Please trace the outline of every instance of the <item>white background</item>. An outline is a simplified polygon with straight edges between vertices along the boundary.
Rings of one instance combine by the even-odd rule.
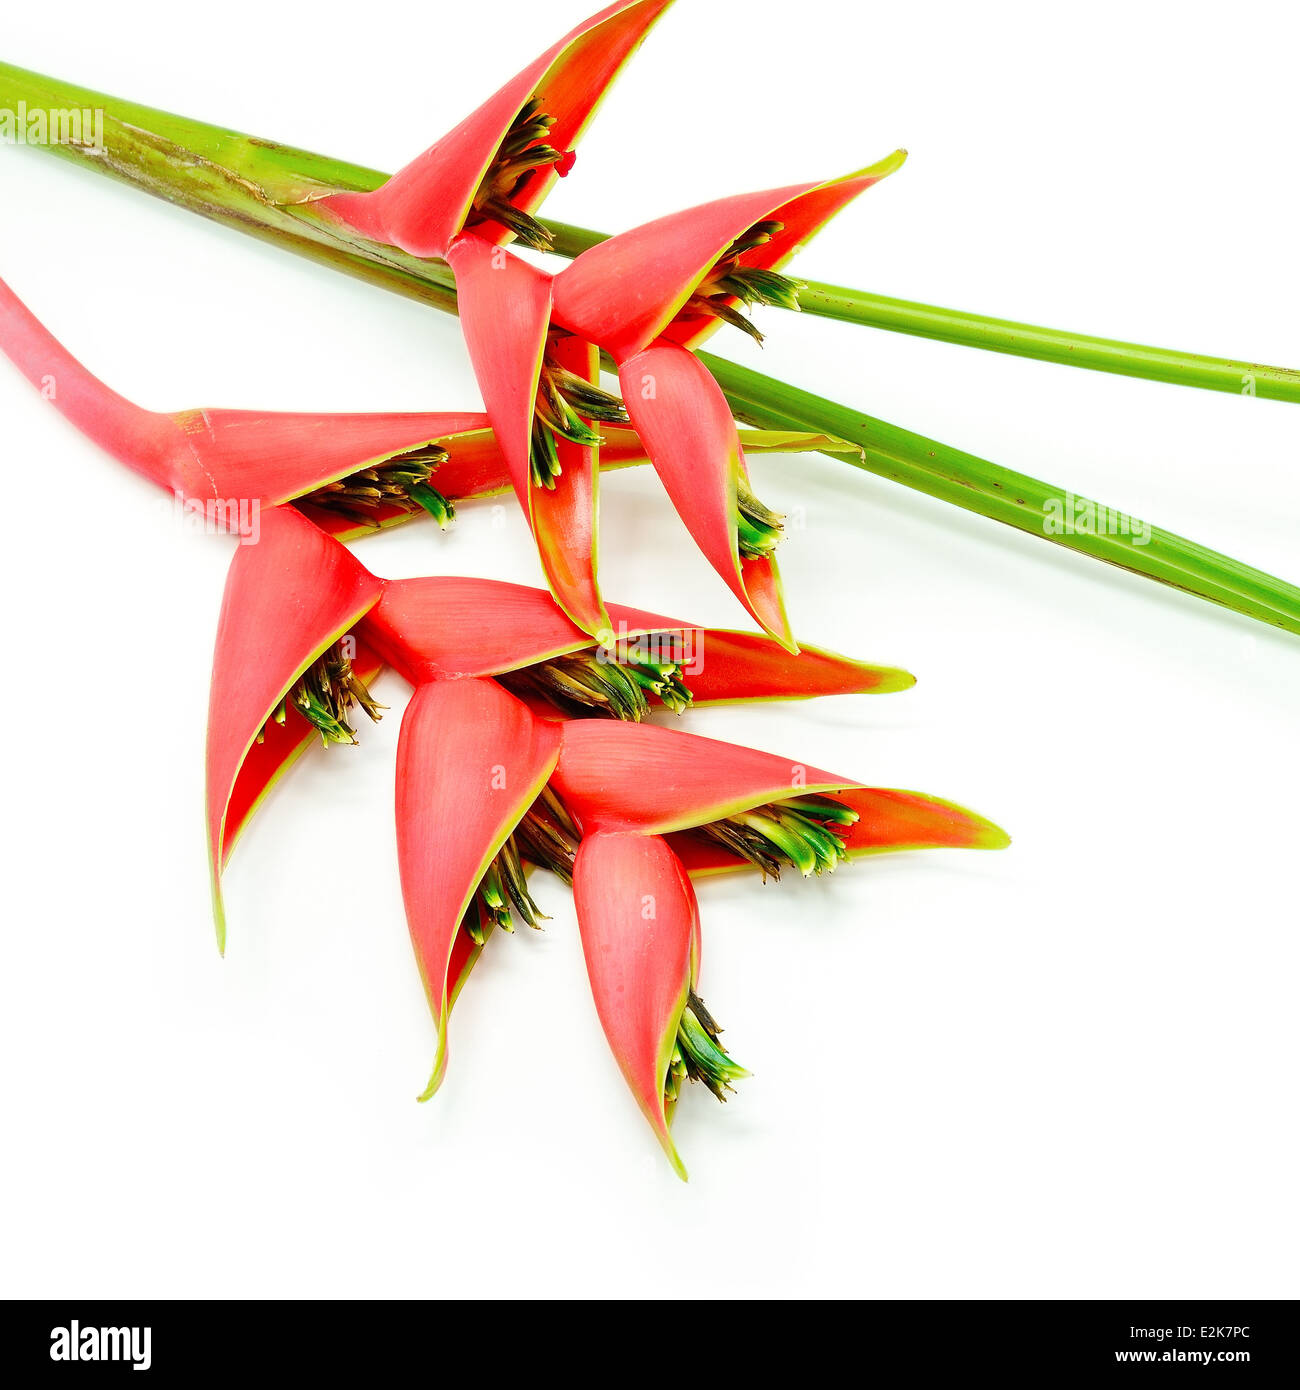
[[[801,637],[919,673],[908,694],[700,713],[688,727],[973,804],[1015,835],[1004,855],[916,854],[857,865],[824,882],[706,884],[704,994],[753,1077],[724,1109],[698,1090],[681,1107],[676,1133],[693,1182],[675,1180],[622,1084],[589,1002],[569,894],[542,882],[548,930],[493,942],[453,1017],[450,1077],[434,1103],[418,1107],[433,1038],[402,920],[391,828],[391,776],[404,687],[388,676],[378,690],[393,711],[358,749],[311,755],[265,808],[228,874],[231,944],[224,963],[212,945],[201,807],[207,671],[230,541],[186,532],[165,499],[97,453],[0,362],[8,708],[2,981],[3,1293],[37,1295],[1296,1296],[1297,824],[1300,645],[1289,637],[817,457],[756,462],[760,495],[807,518],[781,551],[792,616]],[[1008,317],[1263,361],[1300,365],[1292,4],[1261,4],[1236,17],[1187,5],[721,4],[679,0],[611,96],[549,213],[611,230],[724,193],[835,174],[907,144],[911,162],[841,217],[798,263],[807,276]],[[455,323],[30,151],[0,149],[0,272],[92,368],[144,404],[312,409],[467,409],[478,400]],[[1126,508],[1294,580],[1300,539],[1300,413],[1296,407],[1101,376],[770,312],[764,354],[733,333],[719,350],[897,422]],[[403,4],[320,22],[295,5],[229,0],[216,11],[126,0],[114,5],[5,6],[3,57],[107,91],[386,168],[402,164],[582,15],[581,3]],[[605,486],[603,575],[607,596],[727,626],[744,621],[645,472]],[[452,536],[421,526],[365,544],[365,562],[386,574],[463,573],[540,582],[519,516],[467,506]]]

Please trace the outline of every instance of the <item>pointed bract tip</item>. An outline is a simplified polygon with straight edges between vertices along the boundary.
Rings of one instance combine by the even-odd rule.
[[[799,657],[800,649],[785,609],[784,596],[774,563],[769,559],[766,563],[769,568],[768,584],[761,588],[747,581],[756,578],[758,567],[753,561],[746,567],[742,561],[740,565],[740,587],[745,607],[766,634],[791,656]]]
[[[900,148],[872,164],[830,181],[831,184],[840,184],[865,179],[879,181],[898,171],[908,159],[908,150]]]
[[[215,934],[217,946],[220,956],[224,959],[226,950],[227,932],[226,916],[219,878],[214,876],[212,882],[212,906]]]
[[[899,170],[909,157],[909,152],[904,148],[899,148],[862,172],[881,179]]]
[[[969,847],[974,849],[997,850],[1009,847],[1012,842],[1010,834],[994,823],[983,818],[972,814],[972,819],[978,824],[979,828]]]
[[[915,675],[901,668],[877,667],[868,667],[878,679],[868,693],[878,694],[887,693],[895,693],[913,688],[918,683]]]
[[[1011,835],[1000,826],[983,816],[958,803],[941,801],[937,798],[925,798],[937,807],[946,807],[948,811],[957,813],[967,824],[962,838],[953,840],[944,847],[980,850],[1000,850],[1009,847],[1012,842]]]
[[[786,610],[783,587],[774,559],[770,555],[764,559],[743,560],[737,551],[735,560],[738,585],[733,589],[751,615],[764,631],[791,656],[799,657],[800,649]]]
[[[674,1171],[681,1181],[688,1182],[689,1178],[688,1172],[666,1127],[661,1131],[656,1131],[662,1147]]]
[[[447,1010],[445,1005],[439,1022],[436,1054],[430,1078],[424,1090],[417,1098],[417,1103],[426,1103],[436,1094],[445,1078],[447,1063]]]

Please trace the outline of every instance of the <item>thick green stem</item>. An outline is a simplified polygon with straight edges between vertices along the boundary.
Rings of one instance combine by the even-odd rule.
[[[1293,632],[1300,632],[1300,589],[1226,556],[1053,485],[1006,468],[708,354],[700,354],[730,400],[737,417],[757,427],[815,429],[847,440],[863,448],[863,456],[844,455],[844,461],[922,492],[1106,562],[1200,596]],[[1050,521],[1064,515],[1089,517],[1091,529],[1049,533]]]
[[[39,146],[45,151],[144,190],[171,203],[386,287],[399,287],[410,296],[454,312],[454,279],[445,263],[420,260],[393,248],[345,236],[313,212],[312,200],[340,188],[367,190],[384,183],[384,174],[150,108],[0,63],[0,111],[79,110],[103,112],[102,147],[58,143]]]
[[[315,214],[314,200],[329,189],[373,189],[386,176],[371,170],[139,106],[0,64],[0,108],[87,108],[104,111],[104,146],[49,145],[54,153],[144,189],[181,206],[446,311],[456,311],[454,286],[448,267],[365,241]],[[1059,487],[1015,472],[713,356],[702,355],[740,418],[758,426],[830,433],[862,447],[861,467],[924,493],[1293,632],[1300,633],[1300,588],[1172,534],[1138,525],[1116,511],[1092,504]],[[1101,525],[1054,529],[1049,523],[1068,500]]]

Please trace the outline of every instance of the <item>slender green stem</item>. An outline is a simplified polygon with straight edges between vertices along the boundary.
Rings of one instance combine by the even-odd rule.
[[[445,263],[420,260],[360,238],[317,215],[312,200],[328,190],[374,188],[386,177],[377,172],[111,98],[0,64],[0,110],[24,100],[29,108],[90,108],[104,111],[104,147],[50,146],[51,151],[231,226],[449,312],[456,312],[454,284]],[[863,451],[861,467],[916,490],[1295,633],[1300,633],[1300,588],[1177,536],[1146,526],[1052,484],[1020,474],[711,355],[702,355],[740,418],[758,426],[829,433],[857,444]],[[1069,501],[1102,524],[1052,528],[1050,518]]]
[[[1300,403],[1300,371],[1249,362],[1222,359],[1050,329],[847,289],[811,281],[800,295],[800,306],[805,312],[945,342],[1103,372],[1223,392]]]
[[[809,314],[945,342],[1098,371],[1230,393],[1300,403],[1300,371],[1256,363],[1217,358],[1062,331],[904,300],[825,283],[806,280],[799,296],[799,309]],[[603,234],[561,223],[548,222],[557,254],[572,258],[606,238]]]

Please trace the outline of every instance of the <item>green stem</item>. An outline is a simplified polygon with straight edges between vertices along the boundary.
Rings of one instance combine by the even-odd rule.
[[[1216,358],[1061,331],[810,282],[800,296],[800,306],[805,312],[945,342],[1103,372],[1223,392],[1300,403],[1300,372],[1280,367]]]
[[[90,108],[104,112],[104,143],[100,150],[67,145],[46,147],[59,156],[86,165],[191,210],[451,313],[456,310],[454,285],[448,267],[366,241],[316,215],[312,199],[334,188],[375,188],[386,177],[378,172],[136,105],[0,64],[0,108]],[[740,418],[758,426],[830,433],[862,448],[861,467],[922,492],[1295,633],[1300,633],[1300,588],[1172,534],[1151,528],[1147,544],[1135,544],[1133,524],[1099,534],[1077,530],[1052,535],[1045,524],[1051,508],[1064,504],[1068,490],[1015,472],[713,356],[701,354]],[[1112,509],[1094,508],[1093,515],[1130,522]]]
[[[821,282],[806,281],[799,297],[799,309],[809,314],[940,341],[1092,370],[1230,393],[1300,403],[1300,371],[1250,362],[1223,359],[1051,329],[899,299]],[[561,223],[547,222],[557,254],[572,258],[606,238],[604,234]]]
[[[845,461],[929,495],[1133,572],[1186,591],[1293,632],[1300,632],[1300,588],[1176,535],[1077,496],[1060,487],[1014,471],[704,352],[699,355],[719,382],[739,419],[759,428],[815,430],[845,439],[861,447],[864,456],[843,455]],[[1078,532],[1048,535],[1046,522],[1069,504],[1086,515],[1106,519],[1106,534]]]

